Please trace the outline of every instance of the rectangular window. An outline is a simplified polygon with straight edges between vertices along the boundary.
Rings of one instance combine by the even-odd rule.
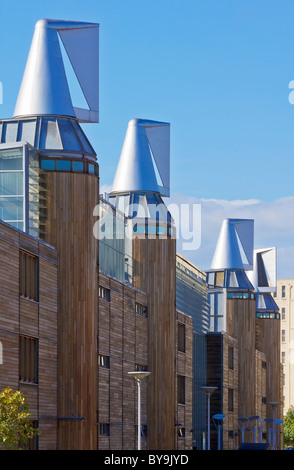
[[[229,430],[228,433],[228,435],[229,439],[233,439],[234,438],[234,434],[235,434],[233,430]]]
[[[220,272],[216,272],[215,279],[215,285],[218,286],[222,287],[224,284],[224,272],[222,271]]]
[[[110,357],[105,355],[99,355],[98,358],[98,362],[99,366],[110,369]]]
[[[77,161],[73,161],[72,164],[72,171],[75,172],[84,172],[84,163],[82,162]]]
[[[94,164],[90,164],[89,162],[88,166],[88,170],[89,174],[95,174],[95,166]]]
[[[56,162],[57,166],[58,167],[56,167],[58,171],[70,171],[71,169],[71,162],[67,160],[57,160]]]
[[[25,382],[34,383],[38,383],[38,339],[30,337],[21,335],[20,338],[20,366],[19,375],[20,381]]]
[[[136,303],[136,313],[142,316],[148,317],[148,307],[138,303]]]
[[[54,159],[42,159],[41,162],[41,168],[46,171],[55,171],[56,169],[56,160]]]
[[[234,404],[233,389],[230,389],[229,387],[228,392],[228,410],[229,412],[233,412],[234,410]]]
[[[178,386],[178,403],[181,404],[185,404],[185,376],[179,375],[178,376],[177,384]]]
[[[38,261],[37,257],[28,253],[20,251],[20,295],[26,298],[37,301],[39,300],[39,282]]]
[[[147,437],[147,425],[141,425],[141,437]],[[138,432],[138,427],[139,426],[135,425],[135,431],[136,437]]]
[[[110,302],[110,290],[104,287],[100,286],[99,287],[99,297],[104,299]]]
[[[282,285],[282,298],[285,298],[286,296],[286,286]]]
[[[285,320],[286,316],[285,312],[285,308],[282,308],[281,310],[282,316],[282,320]]]
[[[286,361],[285,360],[286,353],[284,352],[282,352],[282,364],[285,364]]]
[[[148,366],[147,365],[137,364],[135,366],[135,370],[138,371],[146,371],[148,370]]]
[[[108,423],[102,423],[98,424],[98,434],[101,436],[109,436],[110,434],[110,424]]]
[[[185,428],[183,427],[178,427],[178,431],[177,433],[179,438],[185,438]]]
[[[231,346],[229,346],[228,349],[228,365],[229,369],[234,370],[234,348]]]
[[[179,323],[178,324],[178,351],[185,352],[185,324]]]
[[[282,342],[285,342],[286,340],[286,331],[284,330],[282,330]]]

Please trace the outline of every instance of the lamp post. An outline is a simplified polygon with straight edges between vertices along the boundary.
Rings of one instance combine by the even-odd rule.
[[[225,415],[223,414],[214,414],[213,417],[214,422],[217,429],[218,437],[218,450],[221,450],[222,445],[221,440],[221,431],[223,422],[225,418]]]
[[[138,450],[141,450],[141,381],[145,378],[150,375],[150,372],[142,371],[136,371],[134,372],[128,372],[128,375],[132,376],[136,381],[138,386]]]
[[[257,423],[259,419],[259,417],[258,415],[254,415],[250,417],[249,416],[248,421],[251,428],[252,426],[253,438],[253,443],[257,442],[256,441],[256,435]]]
[[[208,427],[207,446],[207,450],[210,450],[210,398],[211,394],[219,387],[207,386],[203,386],[205,387],[201,387],[201,390],[205,392],[207,397],[207,421]]]
[[[275,419],[275,408],[281,403],[277,402],[269,402],[268,404],[272,406],[273,414],[273,422],[272,420],[273,426],[273,447],[272,445],[273,450],[276,450],[276,436]]]
[[[248,430],[248,426],[245,426],[245,424],[248,424],[248,418],[243,417],[239,417],[238,420],[238,424],[239,428],[241,431],[242,441],[242,445],[245,441],[245,431]]]

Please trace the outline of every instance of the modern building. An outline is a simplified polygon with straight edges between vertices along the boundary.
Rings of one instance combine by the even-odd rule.
[[[188,260],[181,255],[177,254],[176,263],[176,307],[178,311],[184,313],[191,318],[193,326],[193,341],[192,364],[193,369],[192,380],[192,412],[193,416],[192,437],[193,438],[192,447],[199,450],[205,449],[205,437],[207,433],[206,402],[206,397],[201,388],[207,381],[207,334],[209,330],[209,317],[210,313],[208,301],[208,297],[206,279],[206,273],[194,265]]]
[[[192,389],[187,382],[192,378],[190,319],[176,310],[175,296],[176,276],[176,244],[173,222],[162,200],[169,192],[169,124],[133,119],[129,125],[113,190],[108,202],[99,199],[99,171],[96,154],[82,130],[80,122],[98,122],[98,42],[99,24],[41,20],[36,25],[33,39],[13,118],[1,121],[0,159],[1,163],[1,218],[8,226],[9,237],[32,238],[40,253],[36,263],[41,264],[41,253],[46,249],[54,259],[56,289],[54,337],[55,355],[48,355],[56,394],[54,400],[50,394],[52,387],[44,388],[44,395],[36,393],[34,408],[42,410],[39,400],[52,404],[54,415],[50,417],[55,434],[50,443],[40,433],[39,448],[95,450],[101,448],[136,448],[136,385],[127,372],[148,369],[151,373],[142,389],[142,447],[153,449],[189,448],[192,441]],[[89,105],[89,111],[74,108],[69,92],[60,47],[60,40],[66,49]],[[17,265],[14,271],[5,270],[14,279],[18,298],[25,296],[25,303],[37,302],[36,309],[40,309],[40,301],[23,294],[19,282],[22,265]],[[113,230],[114,238],[106,236],[101,242],[99,234],[107,226],[102,219],[103,211],[111,217],[115,213]],[[177,323],[185,324],[185,352],[177,350]],[[133,208],[131,213],[116,210],[125,199]],[[18,336],[27,331],[25,320],[30,318],[23,315],[18,309],[15,314],[22,318],[23,329],[17,331]],[[8,342],[3,340],[3,367],[10,352]],[[3,385],[20,386],[18,371],[13,382],[3,378]],[[23,347],[18,347],[14,353],[19,363],[23,361]],[[41,287],[40,270],[31,272],[36,284]],[[154,161],[162,176],[162,182],[156,179]],[[28,379],[28,389],[37,390],[35,381]],[[136,214],[142,203],[147,215]],[[42,364],[35,349],[35,367]]]
[[[211,268],[208,274],[208,288],[211,310],[211,327],[207,339],[207,363],[208,385],[218,387],[212,396],[212,414],[222,413],[226,418],[223,423],[222,436],[222,448],[235,449],[243,442],[270,442],[272,446],[281,445],[280,436],[269,422],[273,415],[272,404],[276,402],[275,419],[279,418],[281,413],[280,364],[280,328],[278,308],[270,294],[275,288],[275,251],[270,249],[254,251],[254,220],[226,219],[222,225]],[[213,427],[212,444],[216,449],[217,432]],[[274,429],[276,433],[275,438],[279,437],[278,442],[269,441]],[[252,433],[259,427],[259,437]],[[270,279],[265,276],[268,271],[272,274]]]
[[[58,318],[58,254],[56,249],[7,224],[0,222],[0,277],[1,281],[0,298],[1,331],[0,336],[0,390],[8,386],[15,390],[19,390],[27,396],[32,420],[41,432],[39,441],[31,444],[41,449],[55,449],[57,438],[57,407],[58,385],[57,367],[58,361],[58,344],[57,340]]]
[[[253,253],[253,221],[229,220],[224,223],[209,276],[176,251],[176,226],[164,200],[170,193],[170,123],[133,118],[128,125],[111,193],[100,196],[99,167],[96,154],[80,124],[99,122],[99,24],[40,19],[36,24],[34,34],[13,118],[0,121],[0,268],[1,285],[0,384],[23,390],[28,396],[34,422],[41,432],[34,448],[53,450],[128,450],[138,448],[153,450],[205,449],[208,435],[205,385],[217,386],[212,401],[213,414],[222,412],[226,417],[222,435],[224,448],[235,449],[240,440],[237,418],[257,415],[266,420],[268,401],[279,402],[279,330],[278,310],[264,282],[265,257],[258,252],[258,283],[250,282],[248,272],[256,270]],[[62,43],[70,59],[90,108],[86,109],[75,108],[70,95],[61,50]],[[128,372],[150,372],[149,376],[142,382],[140,411],[137,407],[137,384]],[[212,446],[216,446],[216,433],[212,432]],[[138,414],[142,418],[138,430]]]
[[[294,373],[293,360],[294,356],[293,353],[294,349],[293,324],[294,300],[294,295],[293,291],[294,281],[293,279],[279,279],[277,282],[277,289],[275,294],[274,292],[274,299],[279,308],[281,320],[281,359],[283,371],[283,414],[285,415],[290,407],[294,406],[294,392],[292,384]]]

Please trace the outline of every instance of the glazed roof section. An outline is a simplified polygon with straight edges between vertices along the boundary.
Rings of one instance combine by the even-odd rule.
[[[93,157],[97,156],[78,122],[74,119],[65,118],[51,116],[53,117],[36,117],[25,119],[12,119],[0,121],[0,144],[14,144],[18,142],[26,142],[36,149],[42,151],[59,151],[82,154]]]

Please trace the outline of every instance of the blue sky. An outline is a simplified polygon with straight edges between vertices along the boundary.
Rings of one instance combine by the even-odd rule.
[[[294,106],[289,103],[289,82],[294,79],[294,1],[254,0],[140,0],[42,0],[12,1],[0,0],[0,41],[1,47],[0,80],[3,86],[3,102],[0,106],[2,118],[12,116],[36,21],[41,18],[49,18],[98,22],[100,26],[100,124],[85,124],[84,128],[97,153],[100,166],[101,185],[108,186],[112,184],[128,122],[133,117],[166,121],[171,123],[171,184],[172,200],[192,201],[202,205],[202,240],[200,249],[185,255],[205,270],[209,267],[222,217],[243,216],[255,218],[255,234],[257,246],[278,246],[278,277],[294,277],[293,181],[294,177]]]

